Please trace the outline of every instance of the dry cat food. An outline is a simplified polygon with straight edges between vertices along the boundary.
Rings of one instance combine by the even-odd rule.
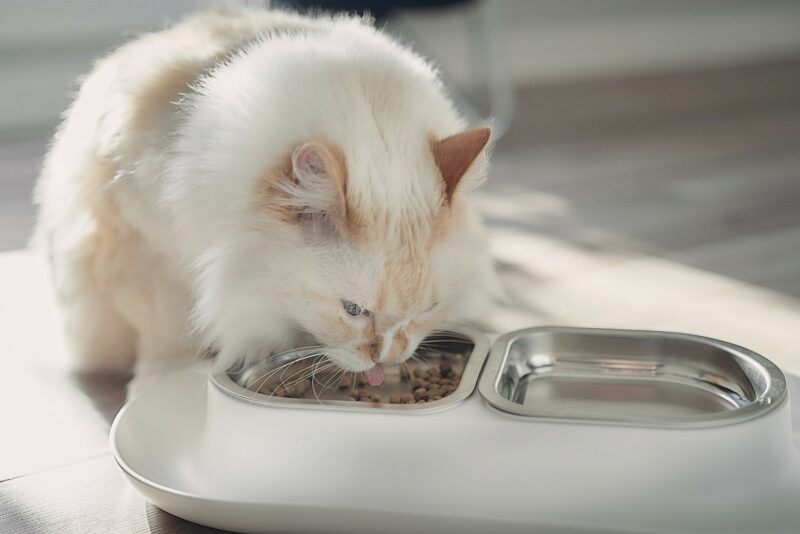
[[[418,404],[440,400],[457,390],[461,378],[460,363],[444,360],[437,365],[422,366],[416,365],[412,368],[406,365],[399,368],[396,380],[387,382],[382,386],[370,387],[360,374],[349,374],[337,379],[332,373],[317,373],[313,379],[304,376],[309,373],[307,368],[294,369],[281,374],[288,375],[266,381],[255,390],[262,394],[285,398],[332,400],[346,400],[373,403],[408,404]],[[291,376],[301,377],[292,381]]]

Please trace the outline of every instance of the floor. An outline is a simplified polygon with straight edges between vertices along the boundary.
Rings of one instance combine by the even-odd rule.
[[[630,245],[668,259],[790,295],[800,295],[800,60],[799,56],[752,65],[583,84],[552,85],[530,89],[519,96],[515,124],[497,154],[490,191],[506,194],[516,191],[548,196],[563,208],[558,214],[540,218],[526,227],[544,235],[600,245],[598,234],[625,241]],[[500,214],[489,218],[499,224],[503,218]]]
[[[478,199],[492,229],[492,243],[510,303],[491,314],[487,327],[498,332],[525,325],[549,323],[683,330],[724,338],[749,347],[773,359],[787,371],[800,372],[800,354],[796,350],[796,334],[800,329],[800,56],[734,66],[610,80],[542,84],[519,90],[514,125],[495,151],[492,179]],[[3,334],[5,358],[0,376],[0,421],[4,421],[0,458],[0,532],[210,532],[153,508],[122,480],[111,459],[106,442],[110,421],[124,400],[124,380],[105,377],[77,378],[65,372],[41,269],[26,252],[0,254],[0,295],[0,317],[8,327]],[[26,201],[47,137],[42,133],[0,143],[0,251],[24,245],[34,214]]]

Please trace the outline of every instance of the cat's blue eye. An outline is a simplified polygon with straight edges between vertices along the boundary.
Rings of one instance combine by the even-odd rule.
[[[358,316],[362,314],[362,308],[353,302],[344,300],[342,302],[344,310],[351,316]]]

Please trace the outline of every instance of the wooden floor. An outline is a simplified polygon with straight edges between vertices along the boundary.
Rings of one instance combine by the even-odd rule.
[[[493,176],[479,200],[491,226],[492,243],[511,302],[492,313],[487,328],[499,331],[526,325],[554,323],[672,329],[702,333],[744,344],[776,360],[786,371],[800,371],[796,339],[800,324],[800,56],[756,64],[629,79],[564,84],[523,89],[518,95],[516,121],[495,152]],[[0,321],[5,354],[0,361],[0,532],[209,532],[151,507],[123,480],[113,464],[106,443],[110,421],[124,400],[124,380],[107,377],[79,378],[66,374],[42,271],[26,252],[0,254]],[[22,247],[34,216],[27,199],[47,136],[35,133],[24,139],[0,142],[0,249]]]
[[[491,191],[550,195],[564,210],[526,225],[527,229],[587,246],[603,246],[601,237],[625,241],[629,245],[681,263],[800,297],[800,57],[751,66],[675,74],[630,80],[538,88],[524,92],[518,104],[518,118],[508,138],[497,151]],[[497,224],[519,225],[518,219],[497,214],[491,218]]]

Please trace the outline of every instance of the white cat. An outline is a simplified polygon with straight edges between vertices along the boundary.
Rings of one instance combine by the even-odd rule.
[[[274,11],[203,12],[163,31],[142,36],[99,61],[84,82],[47,156],[37,192],[40,209],[36,240],[46,251],[65,325],[66,343],[78,371],[134,371],[137,379],[213,350],[218,369],[249,362],[290,347],[310,343],[322,345],[330,360],[343,369],[365,374],[373,384],[382,380],[383,365],[403,362],[432,329],[482,315],[497,287],[483,229],[468,197],[487,175],[489,128],[467,129],[430,64],[358,18],[307,17]]]

